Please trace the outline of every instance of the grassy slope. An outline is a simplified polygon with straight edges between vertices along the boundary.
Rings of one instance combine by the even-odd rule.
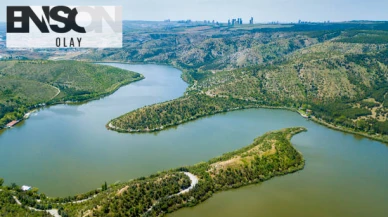
[[[60,103],[67,101],[80,101],[89,100],[109,94],[116,90],[121,86],[143,78],[140,74],[119,69],[112,67],[80,62],[72,61],[0,61],[0,107],[2,108],[0,114],[0,126],[4,125],[7,121],[20,118],[27,110],[37,106],[38,104],[47,103],[51,104]]]
[[[70,216],[143,216],[160,216],[183,207],[194,206],[211,197],[213,193],[264,181],[276,176],[288,174],[303,169],[305,163],[302,155],[292,145],[290,141],[293,135],[307,130],[301,127],[294,127],[266,133],[256,139],[251,145],[193,166],[184,167],[140,178],[129,182],[112,185],[105,191],[98,190],[78,196],[66,198],[46,198],[41,194],[27,194],[16,190],[12,195],[17,195],[22,202],[39,208],[52,207],[59,208],[63,214]],[[195,188],[188,193],[172,197],[166,197],[190,186],[188,177],[182,174],[181,171],[187,171],[197,176],[199,181]],[[86,202],[74,204],[70,203],[57,205],[57,203],[86,198],[94,193],[99,194]],[[42,199],[41,203],[36,203],[37,198]],[[152,211],[146,212],[153,205]],[[3,189],[9,192],[8,188]]]

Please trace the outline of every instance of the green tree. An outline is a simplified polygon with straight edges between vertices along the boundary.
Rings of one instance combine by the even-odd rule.
[[[358,120],[356,124],[358,129],[366,129],[368,127],[368,123],[364,120]]]
[[[105,182],[102,186],[102,191],[106,191],[108,189],[106,180]]]
[[[18,187],[16,183],[11,183],[11,187],[12,189],[16,189]]]

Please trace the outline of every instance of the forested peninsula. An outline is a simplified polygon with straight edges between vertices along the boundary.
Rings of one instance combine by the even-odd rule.
[[[158,131],[206,116],[246,108],[280,108],[298,112],[305,117],[324,125],[341,131],[353,133],[388,143],[388,26],[385,22],[377,23],[358,23],[315,25],[296,25],[288,28],[260,29],[223,29],[225,34],[218,34],[219,30],[212,28],[204,30],[211,36],[204,36],[195,31],[181,35],[166,35],[154,38],[142,38],[147,41],[134,46],[129,46],[124,49],[131,58],[147,63],[152,62],[169,64],[182,70],[184,80],[191,85],[183,96],[174,100],[137,109],[114,119],[106,124],[108,129],[124,132],[149,132]],[[79,56],[80,59],[93,58],[104,61],[114,59],[130,63],[130,59],[122,59],[117,54],[111,55],[103,52],[92,56]],[[139,46],[148,52],[146,56],[139,52]],[[162,48],[157,49],[155,45],[163,41]],[[168,41],[175,37],[176,41]],[[186,40],[193,41],[188,44]],[[167,48],[167,43],[172,46]]]
[[[56,213],[63,217],[71,216],[162,216],[184,207],[194,206],[208,199],[215,193],[265,181],[273,177],[295,172],[304,168],[305,162],[302,155],[292,145],[290,141],[293,135],[306,131],[303,127],[295,127],[267,133],[255,139],[251,145],[198,164],[179,168],[154,174],[148,177],[142,177],[128,182],[109,185],[105,182],[101,188],[87,193],[65,198],[50,198],[34,189],[27,191],[22,191],[19,186],[14,183],[9,186],[2,186],[4,180],[0,179],[0,215],[11,215],[48,216],[47,211]]]

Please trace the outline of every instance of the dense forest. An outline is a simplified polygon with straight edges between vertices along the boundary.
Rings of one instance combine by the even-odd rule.
[[[7,203],[5,211],[0,209],[0,215],[4,215],[12,209],[15,215],[20,216],[29,211],[26,207],[33,207],[40,210],[57,209],[61,217],[74,216],[162,216],[183,207],[195,206],[212,196],[216,192],[239,187],[264,181],[276,176],[288,174],[303,169],[305,163],[302,156],[292,145],[290,140],[293,135],[306,131],[306,128],[296,127],[266,133],[259,137],[250,145],[240,149],[192,166],[183,167],[140,178],[124,183],[118,183],[111,185],[103,184],[101,189],[73,197],[63,198],[49,198],[39,193],[37,188],[23,193],[15,183],[8,186],[0,187],[0,193],[5,195],[0,199],[0,203]],[[196,176],[199,180],[198,184],[191,190],[185,193],[176,194],[191,185],[190,180],[183,172],[188,172]],[[32,216],[43,216],[44,212],[30,212]],[[24,205],[20,206],[15,203],[14,196]],[[82,202],[74,202],[83,199],[87,199]]]
[[[43,105],[67,102],[77,102],[97,98],[113,92],[121,86],[143,78],[140,74],[107,66],[93,64],[73,61],[58,61],[34,60],[32,61],[0,61],[0,128],[12,120],[20,120],[28,110],[34,109]]]

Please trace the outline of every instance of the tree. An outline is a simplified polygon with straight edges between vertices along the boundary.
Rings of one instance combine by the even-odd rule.
[[[366,128],[368,127],[368,123],[364,120],[358,120],[356,123],[356,125],[358,129],[367,130]]]
[[[46,199],[48,197],[43,193],[41,194],[40,195],[41,200],[42,199]]]
[[[106,180],[105,182],[102,186],[102,191],[106,191],[108,189]]]
[[[0,188],[4,183],[4,179],[2,178],[0,178]]]
[[[12,189],[16,189],[18,187],[16,183],[11,183],[11,187]]]
[[[31,191],[33,194],[37,194],[39,190],[39,189],[35,187],[34,188],[33,187]]]

